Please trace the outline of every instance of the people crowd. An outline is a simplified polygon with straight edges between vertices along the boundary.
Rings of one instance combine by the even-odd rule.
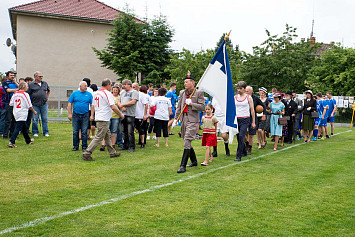
[[[100,151],[107,149],[111,158],[120,156],[120,151],[136,152],[136,143],[140,149],[144,149],[148,139],[156,140],[155,147],[160,147],[161,137],[164,136],[164,145],[168,148],[168,137],[174,135],[173,130],[178,124],[182,125],[179,132],[184,142],[184,149],[178,174],[186,172],[186,167],[197,166],[197,158],[191,142],[196,139],[201,124],[203,125],[202,146],[206,147],[205,160],[200,164],[205,166],[212,162],[214,157],[218,157],[217,148],[217,140],[223,140],[226,156],[231,156],[229,138],[232,134],[227,126],[225,113],[215,98],[204,98],[204,91],[196,90],[194,76],[188,75],[184,80],[184,88],[177,96],[175,83],[169,84],[169,90],[164,86],[157,88],[153,84],[141,85],[124,78],[121,83],[113,82],[109,79],[104,79],[99,87],[95,84],[90,84],[90,79],[86,78],[79,82],[79,89],[72,93],[68,101],[68,119],[72,121],[73,133],[73,146],[72,151],[78,151],[80,143],[83,153],[82,158],[86,161],[93,161],[92,154],[97,146],[101,144]],[[234,161],[240,161],[244,157],[252,154],[255,134],[257,138],[257,149],[264,149],[268,141],[273,143],[273,150],[302,139],[307,143],[313,141],[329,139],[333,135],[334,129],[334,119],[337,107],[331,93],[327,91],[325,99],[321,92],[314,93],[310,90],[304,91],[305,99],[298,98],[295,90],[289,90],[284,93],[272,87],[270,95],[265,87],[258,88],[259,97],[254,91],[252,86],[248,86],[243,80],[235,84],[237,92],[235,96],[236,118],[238,130],[237,137],[238,146]],[[0,133],[4,139],[10,139],[8,146],[14,149],[16,138],[20,131],[24,136],[27,144],[31,144],[35,141],[29,137],[29,128],[32,121],[32,137],[38,137],[39,132],[38,123],[42,122],[42,134],[49,137],[48,120],[48,107],[47,102],[50,91],[48,84],[43,80],[42,72],[34,72],[34,81],[30,76],[17,83],[14,72],[9,71],[3,79],[0,89]],[[329,133],[327,123],[331,124]],[[138,135],[137,142],[135,136],[135,130]],[[192,162],[187,165],[189,158]]]
[[[6,140],[10,138],[8,145],[11,148],[16,148],[15,141],[20,131],[24,136],[27,144],[33,144],[34,138],[30,139],[29,134],[30,133],[29,129],[32,122],[32,134],[34,137],[38,137],[40,132],[38,126],[38,125],[42,126],[42,133],[45,137],[49,137],[48,120],[48,107],[47,102],[50,92],[50,88],[47,83],[43,79],[43,74],[37,70],[34,74],[34,79],[30,77],[22,78],[17,81],[15,77],[15,72],[9,70],[1,80],[0,93],[0,135]],[[38,118],[40,114],[42,118]]]

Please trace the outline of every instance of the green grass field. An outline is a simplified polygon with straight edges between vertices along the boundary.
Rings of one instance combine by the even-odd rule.
[[[93,154],[94,162],[86,162],[81,159],[81,152],[72,152],[71,123],[49,123],[50,138],[40,136],[31,147],[26,144],[21,136],[16,143],[17,149],[6,148],[7,141],[0,140],[0,233],[11,236],[199,236],[355,236],[355,131],[346,132],[349,128],[337,128],[335,133],[342,133],[328,140],[306,144],[299,142],[294,145],[288,145],[276,152],[272,152],[272,145],[270,141],[265,149],[260,150],[254,149],[253,155],[247,157],[250,161],[239,163],[233,161],[235,153],[229,158],[224,156],[223,143],[219,143],[219,156],[207,167],[188,168],[185,174],[176,174],[182,154],[183,141],[176,136],[169,137],[169,147],[153,147],[154,141],[148,141],[147,148],[133,153],[122,152],[121,157],[113,159],[109,158],[107,151],[101,152],[97,149]],[[204,150],[199,141],[193,141],[199,163],[203,160]],[[236,142],[230,148],[236,151]]]

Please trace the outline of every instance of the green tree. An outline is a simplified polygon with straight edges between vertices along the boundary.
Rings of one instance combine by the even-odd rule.
[[[120,77],[125,78],[135,79],[137,72],[141,72],[144,79],[149,73],[156,71],[160,77],[164,74],[164,70],[169,62],[169,55],[170,51],[169,44],[172,40],[173,34],[173,30],[168,24],[164,16],[159,16],[148,22],[141,22],[135,18],[133,14],[127,13],[122,13],[113,21],[114,29],[109,32],[108,35],[107,44],[103,50],[92,48],[102,63],[102,66],[112,70]]]
[[[212,59],[215,53],[214,50],[204,50],[197,52],[199,53],[194,54],[190,51],[184,48],[180,53],[171,54],[170,64],[166,68],[165,72],[170,74],[171,80],[176,82],[178,91],[184,88],[184,79],[186,76],[188,71],[196,78],[196,84],[203,74],[209,63]]]
[[[318,64],[309,72],[308,76],[307,85],[315,91],[325,92],[330,91],[336,95],[355,95],[355,49],[351,48],[345,48],[338,46],[334,45],[331,49],[326,51],[318,60]]]
[[[171,54],[170,65],[166,68],[165,72],[169,73],[171,77],[171,80],[176,82],[178,90],[183,89],[184,85],[184,80],[189,70],[196,79],[196,83],[200,79],[214,56],[216,51],[224,40],[225,35],[224,33],[217,43],[218,48],[214,49],[202,50],[194,54],[190,51],[184,48],[180,53]],[[236,46],[233,50],[233,45],[229,39],[226,40],[226,46],[229,58],[233,82],[236,82],[240,77],[240,73],[241,53],[239,50],[239,46]]]
[[[248,84],[267,87],[275,87],[279,90],[287,90],[294,89],[301,92],[305,90],[305,82],[308,73],[317,60],[315,60],[317,55],[316,53],[320,44],[311,45],[310,41],[302,42],[292,42],[297,35],[296,32],[296,28],[286,25],[286,30],[281,36],[275,35],[271,35],[267,29],[266,32],[268,39],[259,46],[253,47],[253,54],[248,54],[244,53],[243,56],[244,61],[241,66],[241,78],[247,82]]]

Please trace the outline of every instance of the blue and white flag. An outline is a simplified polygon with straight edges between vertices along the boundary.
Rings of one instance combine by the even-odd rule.
[[[199,81],[197,87],[203,91],[209,94],[213,97],[217,99],[221,108],[225,115],[226,125],[232,128],[237,128],[236,115],[236,109],[235,105],[233,85],[228,55],[225,43],[225,41],[223,41],[218,50]]]

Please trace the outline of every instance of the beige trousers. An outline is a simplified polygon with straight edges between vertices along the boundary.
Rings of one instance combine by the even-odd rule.
[[[102,140],[104,140],[109,153],[111,155],[115,153],[115,150],[112,145],[111,140],[111,134],[109,128],[109,121],[96,121],[97,128],[97,132],[95,138],[93,139],[84,153],[85,154],[92,154],[92,153],[98,145],[100,145]]]

